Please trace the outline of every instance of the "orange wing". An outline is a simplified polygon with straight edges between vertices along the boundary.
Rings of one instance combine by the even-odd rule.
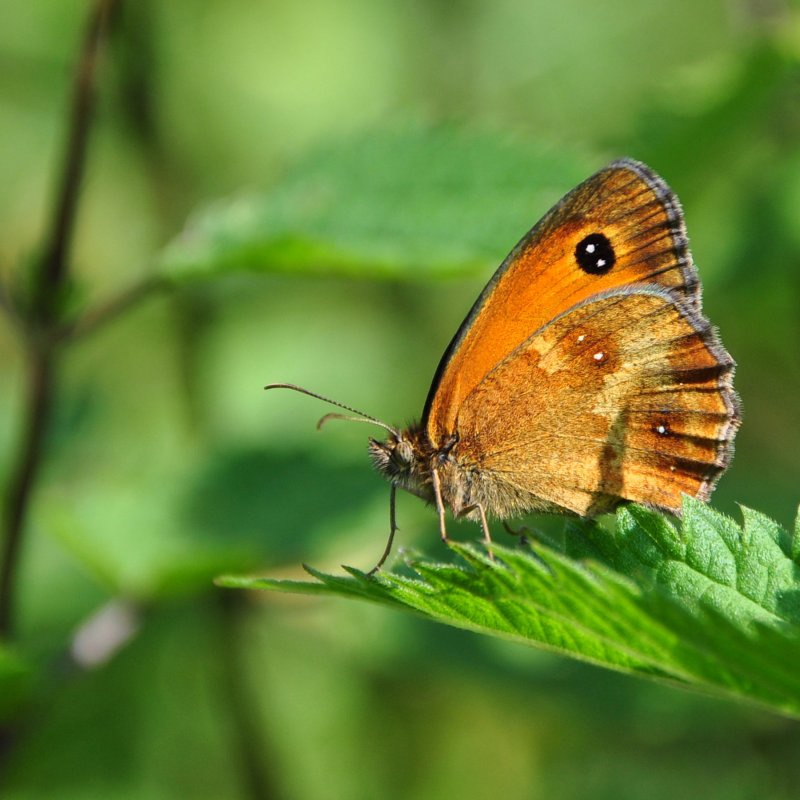
[[[734,363],[703,316],[663,289],[643,286],[608,291],[575,306],[538,331],[497,366],[465,399],[458,416],[459,438],[451,453],[464,469],[477,471],[488,483],[486,506],[501,518],[523,511],[564,509],[590,516],[612,509],[622,498],[678,512],[683,492],[705,500],[732,457],[732,441],[739,422],[739,403],[732,387]],[[493,497],[521,497],[512,508],[491,501]]]
[[[665,182],[643,164],[625,159],[610,164],[570,192],[517,244],[484,289],[446,351],[437,370],[424,409],[422,423],[433,446],[438,448],[454,432],[459,409],[465,398],[497,364],[545,324],[584,299],[608,289],[640,282],[666,287],[684,300],[686,307],[700,311],[700,287],[688,246],[680,203]]]

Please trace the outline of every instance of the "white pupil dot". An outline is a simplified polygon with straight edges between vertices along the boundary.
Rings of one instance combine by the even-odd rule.
[[[582,334],[578,336],[577,340],[579,343],[584,341],[585,340],[585,336],[586,335]]]
[[[597,259],[596,265],[598,266],[596,267],[601,267],[605,266],[606,262],[605,259]]]
[[[657,426],[657,432],[660,434],[666,434],[667,430],[665,426],[662,424]]]
[[[592,254],[590,253],[594,253],[596,249],[596,245],[594,244],[587,244],[586,247],[586,252]]]
[[[605,353],[601,351],[599,352],[598,352],[593,355],[593,359],[596,361],[602,361],[605,357]]]

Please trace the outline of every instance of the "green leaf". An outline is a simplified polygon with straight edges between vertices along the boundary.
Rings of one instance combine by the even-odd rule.
[[[792,539],[777,524],[757,512],[743,508],[744,526],[697,501],[685,498],[682,525],[643,507],[627,506],[618,511],[614,528],[592,521],[567,523],[564,549],[536,544],[534,552],[492,545],[495,561],[475,545],[450,544],[464,564],[444,564],[413,560],[414,576],[385,571],[372,577],[349,567],[347,576],[335,576],[307,568],[315,581],[286,581],[263,578],[225,577],[218,580],[221,586],[355,597],[406,609],[447,624],[525,642],[609,668],[761,704],[787,714],[800,716],[800,567],[792,559]]]
[[[549,146],[518,143],[505,136],[440,127],[375,132],[358,136],[309,155],[270,189],[222,200],[192,216],[182,234],[163,251],[160,267],[168,279],[180,281],[239,271],[255,272],[330,273],[388,278],[416,279],[485,271],[496,264],[559,197],[592,171],[589,160]]]

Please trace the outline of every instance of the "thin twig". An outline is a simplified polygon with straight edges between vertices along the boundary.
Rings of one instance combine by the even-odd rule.
[[[8,637],[12,631],[14,580],[18,563],[29,497],[41,457],[44,434],[52,402],[52,385],[53,379],[52,354],[36,353],[29,368],[28,385],[27,417],[16,463],[12,470],[8,485],[3,522],[5,533],[0,571],[0,637]]]
[[[0,638],[8,638],[13,631],[15,583],[30,500],[42,459],[44,439],[54,401],[53,390],[58,343],[55,336],[59,322],[60,294],[68,275],[67,255],[74,228],[78,194],[84,169],[88,135],[92,113],[98,55],[108,30],[111,15],[117,0],[97,0],[90,13],[75,75],[65,156],[52,220],[33,298],[32,314],[28,320],[28,354],[29,361],[26,412],[19,449],[12,465],[3,508],[2,529],[3,538],[0,556]]]
[[[151,277],[130,287],[86,312],[76,320],[62,329],[59,335],[61,339],[68,339],[72,341],[85,337],[95,332],[109,322],[115,320],[125,312],[139,304],[141,300],[162,290],[167,286],[166,282],[156,277]]]
[[[117,0],[97,0],[90,15],[74,77],[66,153],[62,168],[51,227],[42,262],[43,273],[40,277],[39,292],[49,294],[49,300],[40,295],[37,299],[40,307],[51,311],[55,299],[52,293],[64,284],[67,274],[67,256],[73,233],[79,193],[85,166],[88,138],[95,98],[95,79],[102,41],[108,30],[111,15]]]

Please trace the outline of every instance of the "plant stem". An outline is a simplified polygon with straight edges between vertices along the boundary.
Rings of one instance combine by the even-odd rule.
[[[67,255],[73,234],[80,186],[85,165],[88,137],[93,109],[97,62],[117,0],[97,0],[90,12],[74,78],[66,150],[52,219],[33,293],[31,313],[26,319],[29,359],[26,412],[20,444],[10,475],[3,510],[3,538],[0,556],[0,638],[9,638],[13,632],[15,583],[31,496],[41,464],[44,440],[54,400],[53,391],[58,349],[56,334],[59,323],[61,294],[68,277]]]
[[[138,305],[144,299],[166,288],[166,283],[158,277],[151,277],[133,285],[95,307],[91,308],[71,324],[64,327],[60,334],[61,338],[73,342],[92,334],[109,322],[118,318],[125,312]]]
[[[10,477],[4,509],[4,525],[5,535],[0,566],[0,637],[9,637],[12,631],[14,580],[21,544],[29,497],[40,462],[45,429],[52,403],[52,386],[53,380],[52,353],[40,353],[33,356],[29,369],[28,381],[27,416],[16,462]]]
[[[37,302],[40,309],[53,313],[54,294],[65,282],[68,270],[67,255],[72,238],[80,188],[85,166],[88,138],[95,97],[94,91],[98,60],[103,40],[108,30],[110,18],[117,0],[96,0],[94,7],[90,12],[78,63],[75,70],[69,121],[66,154],[61,171],[60,185],[49,235],[42,262],[42,273],[39,277],[39,295]]]

